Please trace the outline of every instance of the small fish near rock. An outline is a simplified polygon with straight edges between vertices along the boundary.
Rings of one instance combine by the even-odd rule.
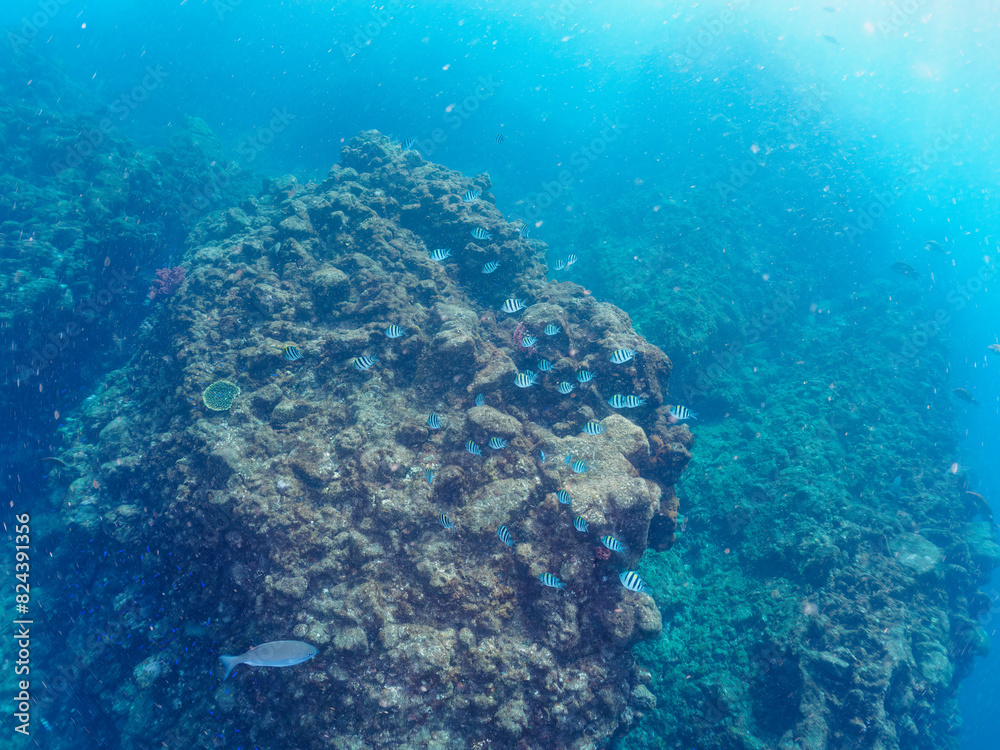
[[[971,392],[964,388],[959,387],[952,390],[952,393],[961,400],[974,404],[979,404]]]
[[[377,356],[362,356],[352,359],[353,368],[359,371],[364,371],[369,369],[379,360]]]
[[[509,298],[504,303],[501,309],[505,314],[512,314],[524,310],[526,306],[523,299]]]
[[[243,654],[235,656],[223,655],[219,657],[225,669],[224,682],[236,666],[240,664],[262,667],[284,667],[297,665],[314,657],[318,653],[318,649],[310,644],[301,641],[291,640],[282,640],[265,643],[251,648]]]
[[[537,576],[544,586],[560,589],[565,589],[566,585],[567,584],[551,573],[546,572]]]
[[[685,406],[681,405],[674,405],[669,412],[668,422],[672,424],[690,419],[697,419],[697,413],[693,412]]]
[[[621,582],[624,587],[635,592],[647,592],[647,586],[641,577],[634,571],[623,571],[619,577]]]
[[[385,335],[389,338],[399,338],[407,336],[407,330],[395,324],[390,324],[385,330]]]

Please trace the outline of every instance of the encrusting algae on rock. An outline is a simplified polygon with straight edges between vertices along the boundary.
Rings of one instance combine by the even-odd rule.
[[[175,669],[149,687],[150,698],[174,711],[147,711],[126,701],[128,679],[104,681],[94,698],[118,706],[134,746],[198,746],[205,734],[240,728],[244,747],[400,747],[469,747],[490,738],[496,747],[588,748],[635,725],[646,706],[648,674],[634,667],[631,645],[660,635],[662,621],[654,599],[619,579],[649,546],[664,550],[673,542],[677,505],[672,486],[690,457],[691,432],[670,420],[665,400],[671,361],[634,332],[627,315],[571,283],[546,280],[543,243],[527,240],[493,205],[486,174],[469,180],[367,131],[344,146],[341,162],[321,184],[300,185],[291,176],[271,182],[265,195],[242,202],[249,222],[227,223],[221,210],[196,226],[185,263],[192,270],[128,369],[110,379],[129,429],[101,432],[111,415],[94,408],[78,449],[96,450],[125,482],[103,483],[81,463],[66,513],[72,531],[57,553],[79,577],[107,574],[99,559],[80,564],[74,551],[96,533],[136,565],[119,584],[138,616],[129,619],[116,662],[139,663],[150,648]],[[295,668],[235,675],[224,690],[204,691],[204,675],[219,657],[209,644],[270,640],[299,639],[319,648],[317,656]],[[205,406],[232,408],[223,421],[194,410],[177,412],[170,394],[194,391],[210,369],[226,378],[206,389]],[[310,356],[294,367],[275,370],[273,341],[293,341]],[[531,388],[515,387],[517,373],[533,369],[539,356],[553,363]],[[91,587],[76,608],[109,606],[110,587]],[[607,404],[613,394],[641,394],[645,401],[621,415]],[[555,387],[583,370],[594,373],[586,387],[560,396]],[[524,353],[511,339],[519,322],[536,339],[537,354]],[[599,538],[611,534],[623,550],[606,557]],[[515,316],[499,312],[508,298],[526,301]],[[539,583],[544,572],[566,584],[562,593]],[[428,257],[435,247],[453,251],[446,264]],[[638,351],[626,366],[614,362],[615,351]],[[360,356],[379,364],[360,373],[352,364]],[[488,277],[480,269],[497,256],[504,262]],[[466,443],[489,444],[505,447],[468,453]],[[576,473],[560,459],[569,454],[587,471]],[[163,350],[184,352],[164,369]],[[483,227],[493,239],[472,241],[475,227]],[[386,336],[389,324],[406,330],[407,337]],[[481,199],[463,203],[462,194],[481,189]],[[558,502],[560,488],[572,495],[572,506]],[[597,421],[604,427],[598,436],[584,430]]]

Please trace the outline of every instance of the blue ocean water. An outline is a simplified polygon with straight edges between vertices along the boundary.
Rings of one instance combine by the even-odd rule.
[[[701,414],[684,489],[698,496],[697,473],[724,454],[725,432],[709,433],[710,426],[755,421],[717,392],[737,369],[718,360],[723,376],[698,379],[738,335],[719,324],[700,338],[699,297],[719,296],[711,277],[751,279],[727,300],[744,320],[763,315],[779,284],[796,286],[795,312],[758,327],[770,349],[747,354],[748,368],[772,368],[775,380],[795,381],[793,363],[850,343],[844,330],[867,325],[866,339],[905,375],[871,384],[862,364],[838,387],[873,385],[902,424],[935,415],[954,449],[916,444],[906,449],[920,470],[958,477],[996,509],[1000,383],[989,345],[1000,343],[994,266],[1000,234],[994,194],[997,171],[997,7],[989,2],[881,2],[800,6],[750,0],[716,3],[649,2],[341,3],[190,0],[138,8],[134,3],[41,1],[7,3],[0,11],[6,58],[19,64],[0,108],[31,100],[39,106],[37,127],[11,126],[4,136],[3,173],[24,180],[49,175],[79,151],[45,141],[45,109],[79,121],[97,152],[122,138],[144,150],[168,146],[198,118],[219,162],[236,163],[249,184],[293,174],[301,185],[322,182],[346,145],[362,131],[376,130],[398,143],[412,137],[422,158],[471,177],[488,172],[496,205],[508,220],[526,221],[533,238],[547,243],[549,268],[572,252],[581,258],[572,281],[624,310],[673,361],[670,389]],[[24,389],[39,331],[18,329],[16,286],[5,293],[4,446],[3,506],[8,531],[22,511],[52,515],[52,464],[38,460],[62,454],[58,433],[135,353],[137,333],[149,307],[114,305],[114,322],[88,352],[60,357]],[[975,613],[993,648],[965,678],[950,683],[958,700],[950,736],[966,750],[996,747],[998,576],[989,570],[978,586],[991,605]],[[123,714],[97,710],[95,692],[82,687],[34,697],[43,707],[61,701],[79,708],[71,726],[92,731],[91,746],[126,747]],[[149,282],[156,268],[181,266],[190,237],[177,228],[150,250],[134,273]],[[710,748],[733,737],[646,722],[660,746]],[[726,245],[712,267],[685,275],[681,243],[700,232]],[[892,330],[886,318],[850,313],[870,293],[913,310],[905,333]],[[229,199],[178,179],[175,201],[198,213],[229,208]],[[917,396],[897,383],[921,379],[927,360],[939,368],[924,380],[929,390],[965,388],[975,404],[937,392]],[[897,466],[874,457],[864,497],[890,488]],[[680,494],[680,515],[692,517],[684,544],[696,545],[699,507]],[[801,747],[864,747],[864,738],[831,735]],[[50,612],[44,654],[57,651],[63,629]],[[899,487],[904,502],[914,497],[916,473],[906,471]],[[39,544],[47,553],[61,542],[56,521]],[[672,311],[674,285],[696,311]],[[779,742],[782,734],[758,716],[765,741]],[[36,722],[31,735],[43,747],[53,736]],[[137,559],[122,557],[116,564],[142,578]],[[84,620],[101,642],[100,618],[89,612]],[[2,217],[30,229],[31,219],[13,212]],[[14,182],[4,182],[5,199],[17,205]],[[52,79],[62,83],[39,93],[30,87]],[[653,223],[677,211],[674,225]],[[10,734],[12,747],[32,741]],[[775,477],[760,468],[762,486]],[[153,623],[164,614],[137,614]]]

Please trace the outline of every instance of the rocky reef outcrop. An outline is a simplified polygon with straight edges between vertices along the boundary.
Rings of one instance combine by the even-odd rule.
[[[627,314],[573,284],[547,281],[543,244],[523,238],[492,203],[488,175],[469,180],[369,131],[351,140],[323,183],[302,185],[290,176],[271,181],[263,194],[205,218],[189,236],[183,284],[157,311],[128,366],[111,374],[72,430],[54,498],[61,518],[52,558],[66,585],[54,600],[83,612],[110,611],[113,631],[97,643],[86,627],[66,635],[77,662],[46,665],[104,712],[122,747],[199,746],[210,736],[214,747],[596,747],[629,729],[656,702],[629,653],[635,643],[660,636],[662,616],[653,597],[623,588],[618,573],[635,567],[644,549],[672,545],[677,509],[673,486],[690,456],[691,432],[666,418],[670,359],[635,333]],[[242,667],[221,687],[211,675],[219,655],[283,637],[305,640],[320,648],[318,657],[293,669],[254,671]],[[240,390],[227,411],[207,409],[201,394],[218,380]],[[53,726],[72,721],[70,704],[50,704],[46,714]],[[643,396],[644,406],[613,410],[607,400],[616,394]],[[610,556],[598,539],[610,532],[628,548]],[[609,360],[617,348],[637,348],[636,359],[621,366]],[[526,369],[538,372],[540,383],[521,389],[514,378]],[[513,339],[518,325],[538,339],[527,349]],[[524,311],[506,315],[501,308],[509,298],[526,300]],[[563,579],[565,592],[540,584],[542,572]],[[605,432],[591,436],[580,431],[589,420],[600,420]],[[501,524],[514,536],[510,549],[497,536]],[[442,263],[429,258],[437,247],[452,251]],[[468,189],[482,190],[482,200],[462,202]],[[573,528],[576,514],[588,520],[587,533]],[[589,384],[576,381],[581,368],[596,375]],[[390,324],[406,329],[403,337],[387,337]],[[576,386],[565,396],[555,388],[563,380]],[[560,488],[571,493],[571,506],[556,499]],[[493,234],[487,241],[473,238],[476,227]],[[481,457],[465,449],[469,439],[481,446]]]

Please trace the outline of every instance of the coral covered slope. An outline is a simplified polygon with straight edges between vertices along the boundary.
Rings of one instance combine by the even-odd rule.
[[[573,284],[546,281],[543,244],[522,239],[491,202],[487,175],[468,180],[370,132],[352,140],[323,184],[300,185],[291,176],[269,183],[263,195],[206,217],[189,238],[184,283],[160,308],[128,366],[108,377],[104,391],[88,401],[54,494],[64,527],[52,555],[65,587],[54,599],[94,624],[93,612],[110,613],[111,634],[96,642],[88,626],[67,633],[76,662],[43,664],[74,684],[76,702],[96,706],[123,747],[592,747],[630,727],[655,703],[629,653],[634,643],[660,635],[660,613],[652,597],[622,587],[618,574],[634,567],[647,544],[664,550],[672,544],[676,504],[672,488],[690,456],[691,433],[666,419],[667,356],[633,332],[628,316]],[[295,638],[319,647],[317,658],[286,670],[239,668],[222,688],[211,675],[220,653],[237,654],[263,641]],[[544,357],[554,364],[533,387],[517,387],[514,378]],[[43,707],[53,727],[75,722],[68,701]],[[607,402],[615,394],[642,396],[642,407],[614,410]],[[612,533],[628,549],[610,556],[598,539]],[[638,348],[636,359],[621,365],[609,361],[617,348]],[[507,298],[525,299],[528,309],[508,315],[500,311]],[[539,340],[527,349],[512,338],[517,324]],[[565,581],[565,591],[541,585],[543,572]],[[466,204],[459,197],[472,187],[483,191],[484,199]],[[602,420],[603,434],[582,434],[588,420]],[[501,523],[511,531],[513,548],[497,537]],[[589,384],[576,382],[581,367],[597,376]],[[453,253],[441,263],[428,254],[440,247]],[[589,521],[587,533],[572,526],[578,513]],[[477,226],[493,234],[491,241],[472,238]],[[569,395],[556,391],[560,380],[576,384]],[[405,328],[403,337],[387,337],[389,324]],[[556,500],[560,488],[571,493],[570,506]],[[491,259],[501,264],[492,275],[481,270]],[[465,449],[469,439],[481,446],[481,457]],[[562,330],[555,336],[541,333],[550,322]]]

